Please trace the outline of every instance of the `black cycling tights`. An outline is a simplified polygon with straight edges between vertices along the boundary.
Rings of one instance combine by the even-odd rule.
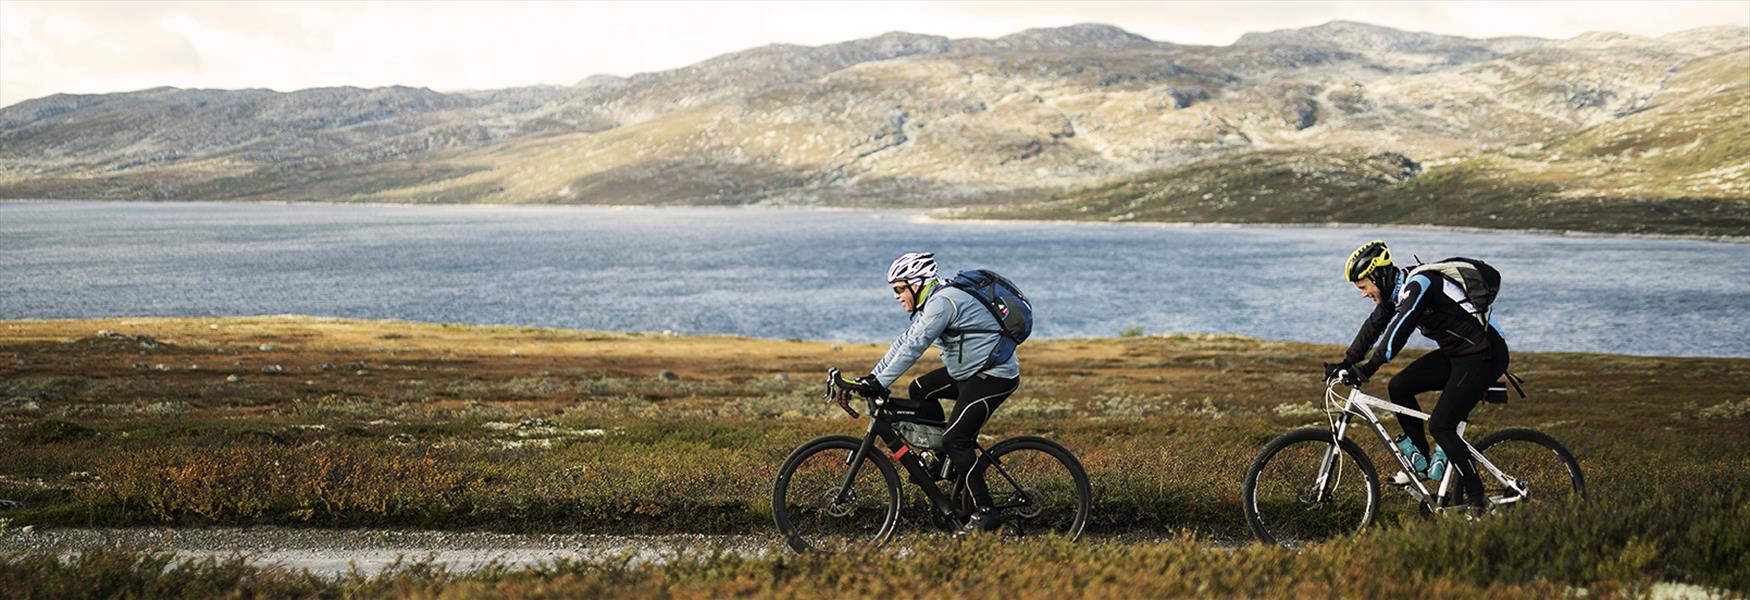
[[[1491,329],[1493,347],[1491,351],[1456,358],[1448,357],[1444,351],[1436,350],[1414,361],[1392,378],[1388,386],[1390,399],[1396,404],[1415,410],[1421,411],[1415,395],[1441,389],[1441,393],[1427,423],[1436,444],[1445,449],[1451,467],[1458,470],[1465,495],[1472,505],[1485,504],[1482,482],[1456,430],[1458,424],[1466,420],[1474,407],[1481,401],[1489,386],[1498,380],[1507,369],[1509,361],[1508,349],[1503,339]],[[1399,414],[1398,420],[1406,436],[1427,456],[1432,456],[1424,434],[1422,420]]]
[[[942,420],[941,398],[956,399],[952,414],[946,420],[949,424],[943,436],[943,447],[957,482],[962,475],[977,507],[988,507],[993,504],[983,476],[988,463],[981,460],[974,464],[976,438],[980,429],[1003,401],[1017,390],[1019,378],[1008,379],[979,375],[964,381],[955,381],[943,367],[917,378],[909,385],[909,396],[920,404],[919,414],[926,418]]]

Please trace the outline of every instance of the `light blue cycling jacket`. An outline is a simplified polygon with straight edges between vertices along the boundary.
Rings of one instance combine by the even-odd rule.
[[[872,370],[881,386],[890,386],[907,371],[933,342],[940,350],[940,354],[950,376],[960,382],[983,372],[995,377],[1014,378],[1019,376],[1018,357],[1013,354],[1005,361],[986,369],[984,365],[999,342],[1001,333],[967,333],[944,335],[944,331],[1000,331],[1000,324],[979,301],[966,292],[937,280],[928,285],[922,309],[913,316],[910,326],[893,344]]]

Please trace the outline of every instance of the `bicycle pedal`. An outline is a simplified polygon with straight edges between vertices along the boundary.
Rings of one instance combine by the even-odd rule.
[[[1001,514],[993,512],[979,512],[967,517],[960,529],[955,532],[956,537],[972,534],[990,533],[999,530],[1006,520]]]

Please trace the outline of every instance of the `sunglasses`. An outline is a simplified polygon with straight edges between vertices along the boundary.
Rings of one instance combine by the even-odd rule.
[[[896,294],[900,294],[908,292],[911,287],[905,284],[894,284],[891,289]]]

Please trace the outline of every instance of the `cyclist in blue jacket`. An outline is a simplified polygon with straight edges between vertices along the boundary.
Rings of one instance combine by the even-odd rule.
[[[932,252],[915,252],[902,255],[891,263],[886,276],[896,301],[911,314],[911,323],[869,373],[854,382],[859,392],[872,396],[882,396],[921,356],[932,343],[939,348],[944,366],[914,379],[909,386],[909,398],[920,403],[919,416],[949,422],[942,439],[946,456],[940,476],[967,487],[977,509],[968,519],[967,529],[992,530],[998,526],[998,515],[990,510],[993,503],[982,474],[987,465],[982,461],[974,462],[977,433],[1003,401],[1015,392],[1019,384],[1019,363],[1013,351],[997,357],[1001,327],[994,316],[973,296],[937,278],[937,268]],[[943,420],[940,398],[957,400],[951,413]]]

